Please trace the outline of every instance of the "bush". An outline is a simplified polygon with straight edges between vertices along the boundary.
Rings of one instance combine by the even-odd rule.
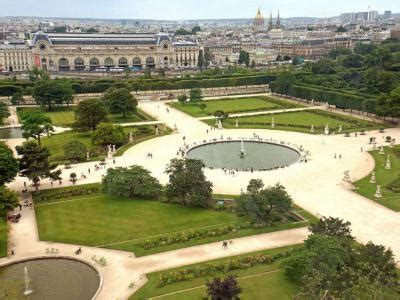
[[[100,184],[90,184],[88,185],[83,185],[71,187],[40,191],[34,194],[34,200],[38,202],[49,201],[59,199],[64,199],[70,197],[100,193]]]

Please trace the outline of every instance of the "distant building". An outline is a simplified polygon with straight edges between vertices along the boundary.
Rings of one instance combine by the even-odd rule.
[[[32,55],[35,66],[52,71],[93,71],[100,68],[110,69],[115,67],[122,68],[130,68],[134,70],[166,68],[174,68],[196,67],[199,51],[199,46],[196,40],[187,39],[179,41],[173,40],[171,36],[163,33],[157,34],[148,33],[126,34],[113,34],[65,33],[61,34],[57,33],[47,33],[39,32],[33,35],[32,46]]]
[[[30,47],[22,40],[16,40],[10,41],[8,43],[0,45],[0,70],[3,71],[18,72],[22,72],[26,71],[30,69],[32,65],[32,55]]]
[[[256,32],[261,32],[265,30],[265,21],[263,15],[262,16],[261,12],[259,8],[253,22],[253,27]]]
[[[391,28],[390,34],[390,38],[396,39],[400,40],[400,25],[397,25],[397,26],[392,29]]]
[[[356,18],[355,13],[351,12],[353,13],[344,13],[340,14],[340,21],[342,24],[355,22],[356,20]]]
[[[386,10],[384,13],[384,19],[386,20],[391,19],[392,15],[392,12],[390,10]]]

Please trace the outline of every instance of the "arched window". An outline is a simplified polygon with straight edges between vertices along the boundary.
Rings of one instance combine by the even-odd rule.
[[[164,67],[168,67],[168,61],[169,61],[168,57],[164,57],[163,61],[164,63]]]
[[[48,62],[47,61],[46,58],[42,58],[41,62],[44,63]]]
[[[113,59],[109,57],[105,59],[104,64],[105,67],[113,67],[114,65]]]
[[[154,69],[155,67],[155,61],[153,57],[150,57],[146,58],[146,67],[149,69]]]
[[[126,67],[128,66],[128,62],[126,58],[125,57],[121,57],[119,60],[119,67]]]
[[[76,71],[83,71],[85,68],[84,60],[82,58],[78,57],[77,59],[76,57],[74,64],[75,62],[75,67],[74,67]]]
[[[93,57],[94,58],[91,58],[89,62],[91,72],[92,71],[94,71],[98,66],[99,68],[99,60],[97,58]]]
[[[59,67],[59,71],[69,71],[70,69],[69,63],[67,59],[66,58],[63,58],[59,59],[58,63]]]
[[[141,70],[142,68],[141,58],[139,57],[135,57],[132,62],[133,68],[136,70]]]

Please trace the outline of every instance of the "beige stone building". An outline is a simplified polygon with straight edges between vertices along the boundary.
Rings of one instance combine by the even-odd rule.
[[[22,41],[15,41],[7,44],[0,45],[0,71],[4,71],[21,72],[26,71],[31,68],[32,64],[32,53],[30,47]]]
[[[129,68],[133,70],[156,69],[161,68],[172,69],[196,67],[199,53],[199,44],[194,40],[175,41],[168,35],[163,33],[157,34],[147,34],[142,33],[132,34],[101,34],[65,33],[61,34],[53,33],[44,33],[40,32],[33,35],[32,46],[33,65],[51,71],[84,71],[107,70],[118,68]]]

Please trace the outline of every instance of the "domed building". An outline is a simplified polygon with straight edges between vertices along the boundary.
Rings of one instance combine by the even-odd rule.
[[[259,8],[258,10],[253,23],[254,30],[257,32],[260,32],[265,30],[265,26],[264,28],[265,23],[263,15],[262,16],[261,12]]]

